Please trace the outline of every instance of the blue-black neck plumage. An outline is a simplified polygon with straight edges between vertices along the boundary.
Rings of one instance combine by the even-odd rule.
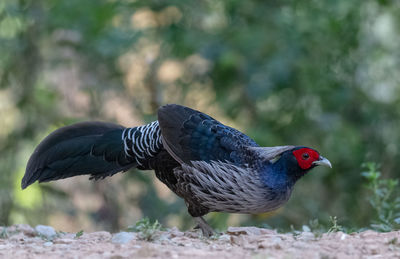
[[[267,188],[277,191],[285,191],[288,189],[292,189],[297,180],[301,178],[308,170],[304,170],[299,167],[295,157],[293,156],[292,151],[287,151],[282,153],[280,157],[277,161],[273,162],[267,161],[264,162],[261,169],[261,181],[265,184]]]

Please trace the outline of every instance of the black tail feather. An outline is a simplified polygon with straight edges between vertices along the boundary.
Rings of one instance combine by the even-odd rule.
[[[25,174],[20,185],[23,189],[36,181],[43,182],[55,180],[80,175],[90,174],[92,179],[100,179],[128,169],[136,165],[136,162],[127,158],[124,153],[124,144],[121,138],[124,127],[115,124],[100,122],[83,122],[61,128],[48,135],[37,147],[28,162]]]

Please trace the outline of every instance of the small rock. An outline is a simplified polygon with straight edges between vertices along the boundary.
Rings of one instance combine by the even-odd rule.
[[[109,232],[105,231],[100,231],[96,232],[85,234],[87,233],[85,233],[79,238],[86,237],[92,240],[100,241],[107,240],[111,239],[112,235]]]
[[[56,239],[54,242],[54,243],[59,244],[70,244],[76,241],[75,239],[65,238],[58,238],[60,239]]]
[[[302,227],[303,232],[311,232],[311,229],[308,227],[310,226],[304,225]]]
[[[182,244],[187,247],[192,247],[192,242],[188,242],[186,243]]]
[[[53,242],[45,242],[43,245],[48,247],[53,245]]]
[[[272,247],[276,249],[282,249],[281,243],[282,245],[282,239],[279,237],[273,237],[275,238],[271,238],[263,240],[258,244],[258,248],[270,248]]]
[[[253,244],[246,244],[244,247],[244,249],[251,250],[256,250],[257,249],[257,245]]]
[[[372,255],[376,255],[379,254],[379,246],[370,246],[369,249]]]
[[[219,236],[218,240],[223,241],[230,241],[231,240],[229,235],[225,234],[224,234],[220,236]]]
[[[300,240],[307,241],[315,240],[316,238],[314,234],[310,232],[303,232],[299,235],[298,239]]]
[[[263,228],[251,227],[229,227],[227,231],[227,234],[236,235],[244,234],[249,235],[275,235],[277,234],[276,230],[267,229]]]
[[[5,245],[1,244],[0,245],[0,250],[11,249],[13,246],[10,244],[3,244]]]
[[[169,241],[170,239],[170,235],[167,233],[160,233],[162,234],[158,235],[157,241],[161,242],[165,241]]]
[[[184,233],[184,236],[191,238],[197,238],[199,237],[199,233],[197,232],[188,231]]]
[[[184,235],[184,233],[180,231],[175,227],[173,227],[170,231],[170,235],[172,238],[175,237],[179,237]]]
[[[124,244],[128,243],[136,237],[136,235],[135,233],[127,232],[121,232],[116,234],[112,237],[112,238],[111,242],[117,244]]]
[[[309,246],[309,242],[299,241],[296,242],[291,245],[292,250],[293,249],[296,249],[293,251],[300,250],[309,249],[310,245]]]
[[[271,246],[271,242],[270,244],[269,240],[264,240],[260,242],[258,246],[258,248],[262,249],[267,248],[269,248]]]
[[[56,244],[54,243],[57,250],[66,250],[70,249],[70,245],[66,244]]]
[[[237,245],[244,247],[244,246],[248,244],[247,240],[242,236],[231,236],[231,243]]]
[[[43,236],[47,238],[48,239],[50,239],[56,236],[56,232],[53,227],[41,225],[37,225],[35,228],[35,229],[38,234]]]
[[[26,224],[19,224],[15,225],[15,227],[16,231],[20,231],[21,232],[27,236],[28,236],[32,237],[36,235],[36,233],[34,229],[30,226]]]
[[[11,235],[9,238],[9,240],[20,242],[26,241],[24,240],[28,238],[22,233],[16,233],[18,234]]]
[[[229,227],[227,231],[228,234],[235,235],[239,235],[243,234],[248,235],[261,235],[262,233],[261,229],[256,227]]]
[[[374,238],[379,234],[376,232],[371,230],[367,230],[363,232],[359,235],[362,238]]]
[[[256,244],[249,242],[248,237],[244,236],[245,235],[241,235],[239,236],[231,236],[231,240],[232,244],[238,245],[239,246],[247,250],[255,250],[257,248],[257,244]]]

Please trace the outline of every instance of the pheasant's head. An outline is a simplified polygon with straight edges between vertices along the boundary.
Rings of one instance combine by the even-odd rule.
[[[319,152],[311,148],[300,146],[285,146],[281,147],[263,148],[258,148],[260,156],[264,158],[264,163],[265,168],[263,171],[263,180],[266,185],[271,188],[281,188],[292,187],[296,181],[313,168],[320,165],[332,167],[330,161],[319,154]]]
[[[331,168],[332,167],[330,161],[319,154],[316,150],[306,147],[296,147],[292,152],[292,154],[296,160],[298,167],[299,167],[303,170],[309,170],[318,165],[320,165],[327,166]]]

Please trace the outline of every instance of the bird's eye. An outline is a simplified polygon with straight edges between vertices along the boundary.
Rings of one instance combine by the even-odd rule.
[[[305,161],[306,160],[309,158],[309,154],[307,153],[303,153],[302,157]]]

